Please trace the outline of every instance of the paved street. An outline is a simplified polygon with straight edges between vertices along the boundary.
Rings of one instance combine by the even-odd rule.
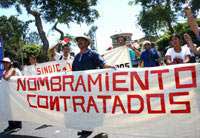
[[[32,123],[28,122],[23,122],[23,128],[19,131],[10,135],[1,135],[0,133],[0,138],[78,138],[77,135],[77,130],[61,128],[62,127],[57,127],[53,126],[39,129],[35,129],[41,126],[41,124]],[[109,138],[133,138],[133,136],[122,135],[118,134],[119,132],[115,134],[109,134]],[[0,131],[2,132],[4,128],[8,127],[7,126],[7,122],[0,122]],[[91,138],[101,132],[98,132],[94,131],[90,137],[88,138]]]

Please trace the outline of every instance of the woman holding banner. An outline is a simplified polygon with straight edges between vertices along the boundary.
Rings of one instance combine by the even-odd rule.
[[[168,65],[176,64],[189,63],[190,61],[191,52],[190,51],[188,47],[181,47],[180,41],[180,37],[177,35],[173,35],[170,40],[171,40],[171,42],[172,48],[169,48],[166,53],[165,56],[167,66]]]
[[[21,71],[20,73],[19,69],[15,68],[12,67],[12,63],[10,59],[11,58],[6,57],[4,58],[3,58],[2,62],[4,66],[3,79],[7,81],[13,76],[21,76]],[[22,122],[20,121],[8,121],[9,126],[5,129],[4,128],[3,134],[11,134],[11,133],[19,131],[22,127]]]

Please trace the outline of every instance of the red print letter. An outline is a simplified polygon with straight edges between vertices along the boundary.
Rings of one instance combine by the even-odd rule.
[[[128,74],[128,72],[116,72],[114,73],[113,74],[113,91],[128,91],[128,88],[125,88],[117,87],[117,84],[119,84],[123,85],[123,83],[126,83],[126,79],[117,79],[117,75],[118,77],[124,75],[122,76],[127,76]]]
[[[158,78],[159,88],[161,90],[163,90],[163,79],[162,75],[163,73],[167,73],[170,71],[167,69],[163,69],[165,70],[152,70],[151,73],[154,74],[158,74]]]
[[[144,74],[145,74],[144,79],[145,83],[143,83],[140,77],[137,72],[131,72],[130,76],[130,80],[131,90],[134,91],[135,89],[135,82],[134,81],[135,79],[141,88],[141,90],[149,90],[149,80],[148,76],[149,78],[148,71],[145,71]]]
[[[174,98],[175,97],[188,96],[189,94],[189,92],[179,92],[175,93],[170,93],[169,96],[170,104],[177,105],[185,105],[185,109],[175,110],[171,110],[171,113],[190,113],[191,112],[190,103],[189,101],[175,101]]]
[[[177,89],[180,88],[178,89],[183,88],[195,88],[197,87],[196,76],[196,71],[195,66],[186,66],[188,67],[183,67],[175,68],[175,77],[176,87]],[[182,72],[189,72],[190,70],[191,74],[189,77],[192,79],[192,82],[187,84],[181,84],[180,81],[181,80],[185,79],[187,77],[183,77],[180,79],[179,73]]]
[[[48,96],[45,96],[39,95],[37,99],[38,108],[41,108],[48,109]]]
[[[33,108],[37,108],[37,106],[30,103],[34,101],[33,99],[35,99],[36,95],[28,94],[27,96],[27,100],[29,104],[29,106]]]
[[[144,108],[144,101],[142,97],[143,96],[137,95],[128,95],[127,98],[128,96],[127,100],[128,104],[128,113],[132,114],[136,113],[134,114],[138,114],[142,112]],[[138,99],[139,103],[136,105],[137,104],[132,104],[131,100],[132,102],[132,99]],[[138,107],[140,108],[134,110],[133,108],[132,110],[132,105],[134,105]]]
[[[149,114],[153,114],[166,113],[165,102],[164,98],[164,94],[148,94],[146,95],[147,99],[147,106],[148,112]],[[157,99],[158,97],[160,99],[160,103],[158,104],[156,99],[156,101],[151,102],[151,97],[152,98],[154,98],[154,101],[156,97]],[[161,107],[160,110],[156,110],[151,108],[154,106],[156,107],[159,106]],[[151,103],[152,103],[154,104],[152,105]]]
[[[74,113],[75,112],[77,112],[77,106],[80,106],[82,110],[82,112],[86,112],[84,106],[85,101],[83,96],[73,96],[72,102],[73,102]]]

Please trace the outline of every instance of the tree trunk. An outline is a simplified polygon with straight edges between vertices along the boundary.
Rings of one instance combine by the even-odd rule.
[[[172,19],[171,15],[169,15],[166,20],[167,22],[168,27],[170,32],[173,34],[174,32],[174,30],[172,26]],[[169,10],[171,10],[171,6],[170,5],[171,1],[169,0],[167,0],[166,3],[166,8]]]
[[[53,27],[53,29],[55,29],[59,34],[60,32],[60,40],[63,40],[64,39],[64,35],[63,31],[62,31],[59,29],[57,27],[58,22],[57,21]]]
[[[26,9],[28,13],[34,16],[35,20],[35,24],[37,28],[39,34],[43,44],[43,48],[41,49],[43,49],[42,53],[47,56],[48,54],[49,42],[43,29],[42,21],[40,15],[41,14],[35,11],[32,11],[28,5],[25,5]]]

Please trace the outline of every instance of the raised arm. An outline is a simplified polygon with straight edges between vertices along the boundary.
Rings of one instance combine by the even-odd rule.
[[[190,27],[190,28],[194,33],[198,40],[200,40],[200,34],[198,33],[200,33],[198,25],[196,20],[192,14],[191,8],[187,7],[183,10],[185,11],[185,15],[187,16],[188,24]]]

